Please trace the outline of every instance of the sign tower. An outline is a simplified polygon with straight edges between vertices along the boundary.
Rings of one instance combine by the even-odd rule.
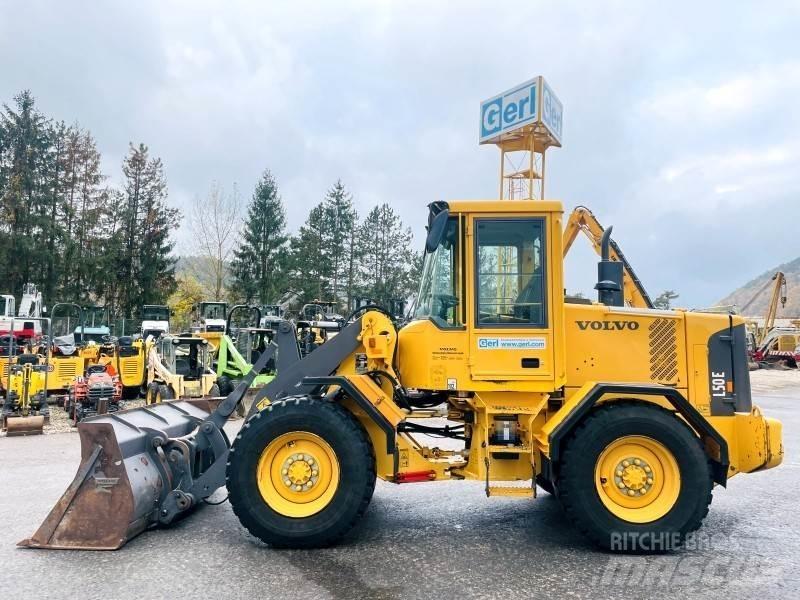
[[[561,147],[563,116],[563,106],[542,76],[538,76],[507,91],[481,102],[479,144],[495,144],[500,151],[500,199],[544,199],[545,181],[545,154],[549,147]]]

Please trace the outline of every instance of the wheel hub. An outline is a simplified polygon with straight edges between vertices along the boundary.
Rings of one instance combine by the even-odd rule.
[[[281,472],[284,478],[284,485],[298,492],[309,490],[316,484],[319,478],[318,463],[311,454],[296,453],[291,455],[283,462]]]
[[[652,488],[654,484],[654,474],[652,469],[646,461],[640,458],[634,457],[628,457],[618,463],[615,469],[615,483],[620,490],[630,496],[641,495],[647,494]]]
[[[308,517],[324,509],[334,499],[340,479],[340,470],[336,454],[329,443],[313,433],[301,431],[292,431],[281,435],[270,441],[264,449],[258,463],[256,475],[260,493],[263,499],[273,510],[285,516],[296,518]]]

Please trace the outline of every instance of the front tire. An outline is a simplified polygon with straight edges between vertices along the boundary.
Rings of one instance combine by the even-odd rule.
[[[158,386],[157,402],[160,403],[162,402],[174,400],[176,396],[174,391],[171,386],[164,384]]]
[[[159,386],[156,382],[152,382],[147,386],[145,396],[145,405],[151,405],[160,402],[159,395]]]
[[[226,396],[230,394],[234,389],[234,385],[230,377],[223,375],[217,378],[217,384],[219,388],[220,395]]]
[[[679,547],[688,533],[699,528],[710,504],[713,481],[710,465],[699,439],[689,427],[672,413],[658,406],[641,403],[611,403],[596,409],[581,423],[567,441],[558,478],[558,496],[567,514],[580,530],[597,544],[606,549],[625,552],[662,552]]]
[[[239,520],[250,533],[274,547],[306,548],[321,547],[335,543],[351,529],[366,510],[373,494],[376,477],[375,459],[370,441],[360,423],[345,409],[333,402],[305,397],[292,397],[271,404],[251,417],[245,424],[232,446],[226,476],[230,502]]]

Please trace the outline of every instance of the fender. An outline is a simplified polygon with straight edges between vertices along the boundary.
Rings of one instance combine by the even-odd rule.
[[[384,433],[386,437],[386,454],[394,454],[395,450],[395,427],[364,395],[347,377],[341,376],[332,376],[328,377],[304,377],[303,384],[317,387],[337,386],[347,393]]]
[[[674,388],[658,385],[605,383],[588,383],[576,393],[577,400],[572,403],[572,398],[560,408],[543,429],[548,430],[549,458],[544,466],[545,476],[551,479],[553,474],[557,472],[564,444],[569,435],[600,399],[610,394],[620,394],[637,396],[664,397],[684,419],[703,441],[704,449],[711,461],[714,481],[725,487],[730,463],[727,442],[682,394]]]

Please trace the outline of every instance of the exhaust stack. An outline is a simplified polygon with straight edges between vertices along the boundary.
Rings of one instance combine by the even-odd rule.
[[[623,285],[623,262],[614,261],[609,258],[610,254],[611,234],[613,226],[605,230],[601,239],[601,260],[598,264],[598,281],[594,288],[598,291],[598,301],[607,306],[624,306]]]

